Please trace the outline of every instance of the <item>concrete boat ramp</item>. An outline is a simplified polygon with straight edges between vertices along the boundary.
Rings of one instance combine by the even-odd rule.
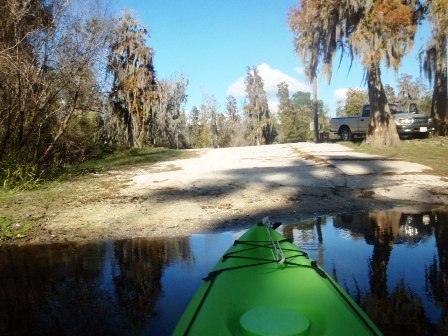
[[[373,198],[383,200],[413,202],[429,204],[448,204],[448,178],[434,175],[430,167],[415,163],[392,159],[381,156],[356,152],[345,146],[332,143],[315,144],[311,143],[298,143],[291,146],[308,155],[309,159],[317,158],[318,163],[330,165],[337,171],[336,176],[342,176],[344,182],[338,186],[362,191],[363,195],[368,194]]]

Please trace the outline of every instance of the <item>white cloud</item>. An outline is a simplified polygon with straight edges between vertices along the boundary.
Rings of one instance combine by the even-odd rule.
[[[264,82],[264,88],[268,96],[274,97],[277,93],[278,89],[278,84],[285,81],[288,85],[289,92],[292,94],[298,91],[310,92],[311,90],[310,86],[302,82],[295,78],[288,75],[277,69],[273,69],[267,64],[263,63],[257,67],[258,71]],[[245,76],[241,76],[233,83],[228,87],[227,94],[239,97],[245,96],[245,83],[244,85]],[[297,73],[298,72],[300,68],[296,68]]]
[[[346,96],[348,89],[349,88],[341,88],[334,90],[333,95],[337,102],[340,101],[344,101],[346,100]]]
[[[305,71],[304,67],[296,67],[295,69],[296,73],[302,76],[305,75]]]
[[[245,88],[244,77],[239,77],[236,81],[229,86],[227,90],[227,95],[231,95],[237,97],[241,97],[245,95]]]
[[[336,101],[336,102],[345,103],[345,102],[347,98],[347,93],[349,89],[355,90],[359,90],[364,91],[363,88],[359,87],[352,87],[348,88],[341,88],[334,90],[333,94]]]

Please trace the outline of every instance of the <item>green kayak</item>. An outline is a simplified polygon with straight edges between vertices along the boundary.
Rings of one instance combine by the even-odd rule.
[[[254,226],[244,233],[224,255],[222,259],[208,275],[183,314],[176,327],[173,335],[267,335],[271,336],[316,335],[383,335],[362,310],[341,287],[297,246],[289,242],[279,233],[270,227],[259,224]]]

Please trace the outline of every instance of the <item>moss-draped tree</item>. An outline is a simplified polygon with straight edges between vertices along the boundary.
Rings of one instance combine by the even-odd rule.
[[[305,63],[307,76],[311,79],[316,76],[320,65],[322,65],[322,72],[331,80],[333,58],[339,50],[341,57],[348,55],[352,60],[356,56],[360,57],[366,72],[371,113],[366,143],[373,145],[393,145],[398,143],[399,139],[394,122],[387,103],[386,93],[381,81],[381,62],[385,61],[387,66],[397,69],[402,58],[412,45],[418,19],[420,7],[418,1],[410,0],[375,0],[371,1],[357,0],[331,0],[327,1],[311,0],[302,0],[297,7],[291,9],[289,16],[289,26],[294,35],[294,44],[299,55]]]
[[[423,69],[428,78],[433,83],[433,93],[431,109],[431,115],[435,121],[436,132],[440,135],[448,135],[448,104],[447,97],[448,93],[447,84],[447,50],[448,28],[448,0],[427,0],[427,10],[428,18],[430,22],[432,31],[432,37],[427,45],[425,55],[423,62]]]
[[[248,67],[245,82],[245,88],[248,102],[244,107],[249,123],[249,131],[248,138],[250,139],[250,143],[254,145],[267,144],[271,144],[274,140],[276,136],[276,131],[271,121],[271,117],[265,90],[264,89],[264,82],[256,67]]]
[[[113,75],[112,89],[110,95],[111,108],[115,134],[115,139],[121,144],[130,147],[142,147],[148,139],[149,125],[157,97],[155,74],[153,63],[153,49],[145,45],[149,36],[147,28],[139,24],[130,12],[126,11],[123,16],[119,18],[114,34],[114,38],[110,47],[108,71]]]

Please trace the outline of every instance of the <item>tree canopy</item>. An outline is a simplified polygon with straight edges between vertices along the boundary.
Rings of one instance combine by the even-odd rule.
[[[393,0],[389,1],[375,0],[371,1],[349,0],[333,0],[329,1],[303,0],[289,12],[289,26],[294,35],[294,43],[297,52],[306,65],[306,73],[310,79],[317,75],[318,67],[322,66],[322,72],[331,81],[333,59],[338,51],[342,57],[348,55],[352,60],[355,56],[359,57],[366,70],[369,98],[372,110],[366,142],[373,145],[395,145],[399,140],[388,106],[385,92],[381,80],[380,62],[384,60],[387,66],[398,67],[402,58],[412,44],[420,11],[420,4],[416,1]]]
[[[153,64],[153,49],[145,45],[149,36],[147,28],[139,24],[130,12],[124,12],[123,16],[118,19],[110,47],[108,66],[108,71],[113,75],[112,89],[110,95],[112,115],[119,141],[130,147],[142,147],[147,139],[149,128],[147,127],[148,121],[152,116],[157,94],[155,72]]]
[[[436,131],[440,135],[448,135],[448,104],[447,63],[448,59],[447,54],[448,24],[448,0],[428,0],[426,3],[427,15],[431,24],[432,36],[426,47],[426,50],[423,52],[424,56],[421,61],[423,70],[428,79],[433,85],[433,92],[431,110],[431,115],[435,120]]]
[[[259,145],[263,143],[268,144],[272,143],[275,137],[274,133],[274,129],[271,121],[271,117],[265,90],[264,89],[264,82],[256,67],[248,67],[245,82],[245,88],[247,96],[247,103],[244,107],[245,112],[248,117],[250,125],[249,136],[254,141],[250,141],[255,145]]]
[[[359,116],[361,113],[363,105],[368,101],[368,95],[364,90],[356,88],[350,88],[347,90],[345,102],[338,107],[336,112],[338,116]]]
[[[307,141],[313,138],[313,134],[310,125],[313,121],[313,101],[309,92],[298,91],[291,95],[290,95],[287,83],[281,82],[278,86],[277,96],[279,100],[278,113],[280,121],[279,128],[280,141],[285,143],[292,142]],[[322,125],[325,121],[325,109],[323,101],[319,100],[318,103]]]

